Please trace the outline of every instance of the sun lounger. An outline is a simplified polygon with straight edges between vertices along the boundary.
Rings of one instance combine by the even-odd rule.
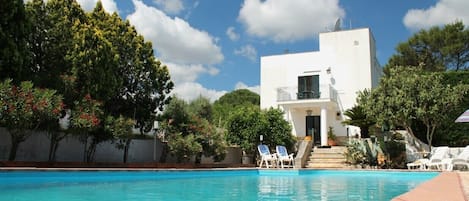
[[[409,169],[414,169],[425,170],[426,168],[426,164],[429,163],[429,159],[424,158],[422,159],[418,159],[415,161],[411,163],[407,163],[408,170]]]
[[[294,159],[293,154],[288,154],[287,150],[285,146],[278,145],[277,147],[276,145],[277,159],[279,164],[281,168],[284,168],[285,166],[292,167],[293,169],[294,165]]]
[[[450,164],[449,151],[449,147],[445,146],[440,146],[442,147],[438,147],[434,148],[433,153],[429,159],[419,159],[411,163],[407,163],[408,170],[409,169],[417,169],[424,170],[428,169],[435,168],[439,170],[445,170],[449,168]]]
[[[449,167],[451,163],[451,159],[449,153],[450,152],[449,147],[445,146],[441,146],[443,147],[436,147],[433,154],[431,156],[428,163],[426,165],[427,169],[431,169],[435,168],[438,170],[448,170]]]
[[[274,166],[277,162],[277,158],[275,154],[271,154],[269,149],[267,145],[265,145],[261,144],[263,145],[258,145],[258,150],[261,158],[261,162],[259,166],[261,169],[264,163],[265,165],[266,166],[264,167],[269,168],[269,162],[271,166]]]
[[[469,171],[469,145],[468,145],[455,157],[451,160],[450,167],[449,165],[448,170],[453,170],[454,167],[465,166]]]

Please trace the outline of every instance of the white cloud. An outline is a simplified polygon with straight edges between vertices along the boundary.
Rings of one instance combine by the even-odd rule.
[[[206,67],[202,65],[198,64],[194,64],[184,65],[173,63],[165,63],[168,67],[172,80],[176,85],[181,84],[187,82],[192,82],[196,81],[199,75],[205,73],[211,75],[216,75],[220,72],[217,68],[211,67]]]
[[[175,62],[185,64],[216,64],[221,62],[224,58],[220,47],[215,43],[215,39],[206,32],[193,28],[185,21],[177,17],[173,19],[158,9],[148,6],[138,0],[133,0],[135,7],[135,12],[128,16],[129,21],[135,26],[139,33],[143,35],[146,39],[152,41],[156,51],[159,53],[159,57],[164,61]]]
[[[180,0],[154,0],[155,3],[163,8],[164,11],[170,14],[179,14],[183,9],[184,11],[184,5],[182,1]]]
[[[465,24],[469,24],[469,12],[467,11],[469,7],[469,1],[465,0],[440,0],[434,5],[427,9],[413,9],[408,11],[403,20],[404,25],[411,30],[415,30],[428,28],[434,26],[442,25],[455,22],[456,21],[461,21]]]
[[[175,86],[171,94],[175,94],[179,97],[189,101],[193,100],[201,95],[208,98],[212,101],[216,100],[222,95],[226,93],[226,91],[218,91],[205,88],[200,84],[196,82],[197,78],[202,74],[215,75],[219,73],[219,69],[212,67],[206,67],[199,64],[183,65],[172,63],[167,63],[164,65],[168,66],[169,71],[171,76],[171,80],[174,82]]]
[[[235,90],[240,89],[247,89],[255,93],[260,94],[260,87],[259,85],[255,86],[253,86],[249,87],[249,86],[242,82],[238,82],[237,84],[236,82],[235,89]]]
[[[245,0],[239,13],[238,19],[245,27],[248,33],[255,36],[270,39],[276,42],[290,42],[312,37],[323,31],[328,27],[332,27],[337,18],[342,18],[346,15],[344,11],[340,6],[338,0],[297,0],[293,1],[279,0]]]
[[[218,91],[204,88],[201,84],[193,82],[186,82],[175,87],[172,93],[181,98],[182,98],[187,101],[191,101],[201,96],[209,98],[211,102],[213,102],[218,99],[228,91]]]
[[[77,0],[77,1],[81,7],[81,8],[87,12],[89,12],[93,10],[96,6],[96,5],[99,0]],[[104,10],[110,13],[117,12],[117,13],[119,12],[116,4],[114,0],[101,0]],[[31,1],[33,0],[24,0],[22,1],[26,3]],[[44,0],[44,2],[48,2],[48,0]]]
[[[168,68],[171,76],[171,80],[175,83],[175,87],[172,93],[178,95],[179,97],[189,101],[194,99],[201,95],[208,98],[213,101],[217,99],[226,92],[213,90],[205,88],[196,81],[201,74],[217,75],[220,70],[213,66],[223,61],[224,57],[219,46],[216,43],[218,39],[209,35],[207,32],[191,27],[189,23],[177,17],[172,18],[156,8],[145,5],[141,0],[133,0],[135,7],[135,11],[128,16],[127,18],[131,23],[137,29],[138,33],[143,35],[145,39],[151,41],[155,50],[160,55],[157,55]]]
[[[77,0],[77,1],[84,10],[88,12],[93,10],[95,8],[98,1],[99,0]],[[103,7],[108,13],[118,12],[118,9],[116,3],[115,4],[114,0],[101,0]]]
[[[235,32],[235,28],[231,26],[226,30],[226,33],[230,40],[235,41],[237,41],[238,40],[240,36]]]
[[[256,61],[257,59],[257,52],[255,48],[251,45],[249,44],[244,46],[239,49],[234,50],[234,52],[236,55],[240,55],[245,57],[251,60],[252,61]]]

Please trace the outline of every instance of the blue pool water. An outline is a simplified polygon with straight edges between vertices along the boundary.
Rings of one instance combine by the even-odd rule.
[[[377,171],[348,171],[304,170],[224,170],[205,171],[195,170],[193,171],[79,171],[75,172],[63,171],[8,171],[0,172],[0,200],[11,201],[127,201],[166,200],[170,201],[189,200],[201,201],[236,200],[248,201],[255,200],[273,200],[278,201],[289,200],[389,200],[414,188],[419,184],[435,177],[439,173],[429,172],[399,172]]]

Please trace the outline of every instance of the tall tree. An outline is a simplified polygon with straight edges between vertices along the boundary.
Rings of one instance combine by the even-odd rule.
[[[78,97],[70,83],[76,78],[69,76],[71,67],[71,63],[66,59],[66,55],[71,51],[73,40],[73,33],[71,29],[76,22],[81,23],[86,21],[86,16],[77,2],[68,0],[64,1],[52,0],[45,1],[41,0],[31,0],[26,3],[26,13],[30,30],[27,39],[29,57],[31,58],[27,64],[29,72],[32,72],[30,78],[37,86],[55,89],[60,93],[64,95],[64,102],[68,109],[74,108],[73,103]],[[50,140],[49,157],[49,161],[54,161],[57,149],[61,140],[68,136],[69,132],[64,131],[59,129],[57,122],[52,121],[45,124],[47,135]]]
[[[283,112],[280,110],[271,108],[267,110],[261,110],[257,107],[252,106],[248,107],[238,107],[230,117],[227,123],[227,141],[232,144],[240,146],[247,155],[256,153],[256,146],[261,143],[260,138],[261,134],[263,137],[263,142],[271,147],[275,147],[277,145],[283,145],[292,151],[295,140],[294,136],[291,133],[291,127],[287,121],[283,117]]]
[[[279,109],[270,108],[267,110],[262,111],[262,114],[266,120],[267,123],[261,133],[264,139],[263,143],[267,144],[271,147],[275,147],[277,145],[283,145],[291,152],[293,152],[296,139],[291,133],[291,126],[289,122],[284,119],[284,112]]]
[[[227,93],[214,102],[213,107],[213,116],[212,121],[220,127],[224,127],[228,119],[230,114],[237,110],[237,107],[247,107],[254,106],[259,107],[260,103],[260,96],[253,92],[246,89],[239,89],[234,91]]]
[[[257,94],[247,89],[239,89],[228,93],[227,93],[218,99],[215,103],[218,104],[234,106],[251,104],[252,105],[259,105],[260,103],[260,96]]]
[[[257,107],[251,106],[249,107],[238,107],[234,112],[229,118],[227,122],[227,141],[231,144],[240,146],[245,154],[249,155],[253,155],[256,151],[256,147],[260,142],[260,136],[263,132],[268,124],[267,120],[263,116],[260,109]]]
[[[89,96],[103,103],[107,103],[111,98],[117,94],[119,89],[122,85],[122,79],[116,70],[118,59],[116,52],[112,45],[104,36],[101,30],[89,24],[76,21],[74,25],[71,29],[74,30],[72,47],[66,55],[66,60],[70,62],[71,67],[67,73],[69,77],[76,78],[72,86],[75,97],[82,97]],[[90,162],[94,159],[95,147],[100,143],[111,139],[111,136],[106,135],[106,132],[96,132],[93,130],[84,130],[85,133],[81,133],[82,141],[85,145],[86,161]],[[104,107],[103,115],[97,117],[102,121],[106,112]],[[91,137],[91,143],[87,145],[88,137]],[[77,113],[72,113],[72,119],[77,118],[73,116]],[[102,127],[104,124],[98,124],[97,127]]]
[[[209,121],[213,120],[212,119],[212,112],[213,114],[212,104],[211,104],[209,99],[201,96],[196,99],[192,101],[189,105],[189,111],[193,114]]]
[[[446,121],[442,120],[442,128],[437,130],[436,137],[434,140],[436,146],[440,145],[459,146],[466,146],[469,142],[469,124],[463,123],[456,123],[454,120],[464,111],[469,108],[469,97],[467,94],[461,103],[456,107],[454,111],[447,111],[447,115],[448,117]],[[446,84],[451,85],[464,84],[469,85],[469,71],[451,71],[443,73],[443,79]]]
[[[35,31],[30,34],[28,43],[32,54],[31,68],[35,75],[34,81],[38,86],[54,88],[64,95],[65,103],[68,108],[74,110],[76,101],[87,95],[100,102],[103,113],[103,117],[108,116],[116,117],[122,115],[127,118],[135,119],[142,133],[151,129],[158,110],[162,110],[163,105],[168,103],[169,99],[167,95],[173,87],[167,67],[163,65],[154,57],[151,43],[145,42],[144,38],[138,34],[128,21],[124,21],[115,13],[111,15],[105,12],[100,1],[92,12],[86,14],[75,0],[48,0],[46,4],[41,0],[33,0],[27,3],[27,9],[32,27]],[[93,141],[101,138],[101,136],[90,135]]]
[[[155,58],[151,43],[145,41],[143,37],[137,33],[135,29],[128,21],[124,21],[115,13],[111,15],[105,12],[100,2],[98,2],[96,8],[89,14],[90,22],[101,31],[104,38],[112,44],[118,60],[114,70],[120,76],[117,78],[123,80],[121,86],[116,93],[111,96],[109,101],[106,101],[104,107],[107,112],[114,115],[121,114],[125,116],[136,120],[136,123],[142,132],[147,131],[151,128],[155,119],[157,110],[162,111],[163,105],[168,104],[170,99],[167,94],[172,90],[173,84],[170,80],[168,68]]]
[[[428,30],[422,30],[415,34],[407,41],[399,44],[396,49],[397,53],[391,57],[385,69],[392,68],[396,66],[421,66],[425,70],[429,71],[460,70],[469,69],[469,29],[466,28],[462,22],[457,22],[452,24],[448,24],[441,28],[439,27],[433,27]]]
[[[395,127],[404,127],[410,135],[416,136],[412,126],[418,121],[422,121],[426,128],[425,131],[426,140],[431,147],[435,130],[441,125],[442,119],[446,118],[445,113],[457,106],[468,91],[468,85],[459,85],[453,86],[444,84],[440,73],[426,73],[418,68],[396,67],[389,70],[389,75],[382,79],[379,86],[371,91],[370,95],[360,94],[358,103],[361,104],[368,115],[375,117],[378,125],[383,125],[388,124]]]
[[[28,47],[30,51],[31,62],[29,64],[29,68],[34,74],[33,81],[37,86],[56,89],[64,95],[66,105],[70,106],[78,97],[72,97],[64,88],[64,84],[69,80],[63,78],[70,78],[66,76],[72,65],[70,60],[65,59],[67,55],[72,50],[74,37],[73,36],[75,30],[71,30],[74,25],[86,22],[86,15],[78,3],[74,0],[48,0],[46,4],[43,0],[31,0],[26,5],[26,10],[30,24],[31,31],[28,37]]]
[[[74,31],[72,47],[66,56],[66,60],[70,61],[71,67],[69,75],[76,78],[74,89],[78,96],[79,97],[84,97],[84,95],[89,94],[96,99],[101,101],[106,102],[117,93],[118,89],[122,86],[122,79],[115,70],[118,62],[118,58],[115,50],[112,45],[104,36],[101,30],[97,29],[91,25],[77,22],[71,29]]]
[[[28,62],[28,55],[26,45],[28,29],[23,0],[0,0],[0,76],[0,80],[7,78],[11,78],[17,83],[24,80],[28,80],[31,74],[26,67]]]

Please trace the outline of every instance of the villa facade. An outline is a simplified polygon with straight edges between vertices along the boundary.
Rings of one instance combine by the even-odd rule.
[[[300,138],[311,136],[315,145],[327,146],[327,133],[330,126],[334,131],[335,136],[354,136],[360,132],[358,127],[341,125],[341,122],[347,117],[342,113],[356,104],[357,92],[377,86],[383,71],[376,57],[375,41],[370,30],[367,28],[319,33],[319,51],[266,56],[261,57],[260,95],[261,99],[260,107],[266,109],[271,107],[282,109],[285,113],[285,118],[292,126],[292,134]]]

